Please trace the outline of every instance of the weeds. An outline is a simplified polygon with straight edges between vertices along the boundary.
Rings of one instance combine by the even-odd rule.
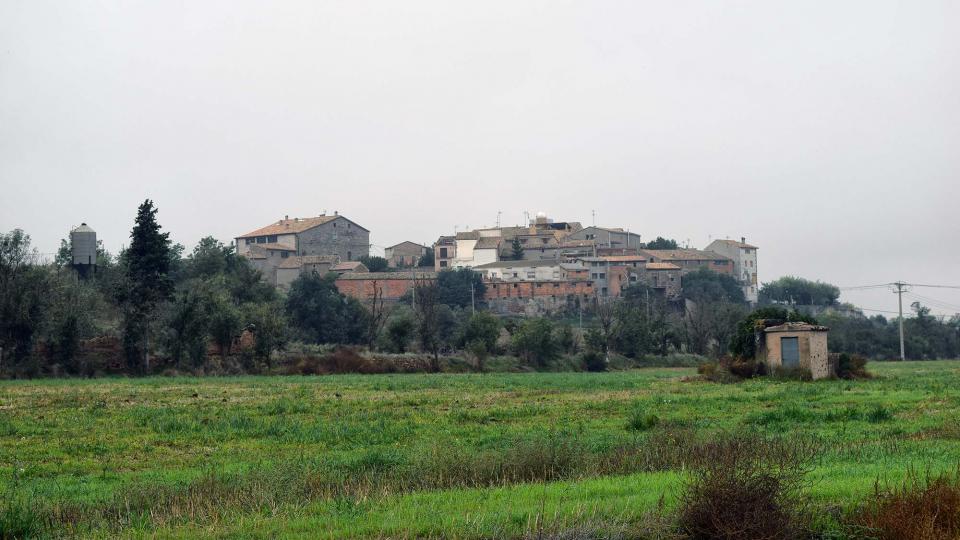
[[[873,499],[854,515],[851,526],[851,536],[867,536],[883,540],[915,539],[934,540],[952,540],[960,537],[960,477],[957,473],[921,478],[911,472],[904,484],[898,488],[886,489],[876,485]]]

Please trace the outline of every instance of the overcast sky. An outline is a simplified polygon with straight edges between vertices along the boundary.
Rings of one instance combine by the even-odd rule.
[[[628,228],[648,239],[661,234],[702,249],[712,238],[742,237],[759,246],[761,282],[789,274],[850,286],[895,281],[960,285],[960,32],[960,3],[954,1],[558,2],[398,2],[0,1],[0,229],[24,228],[42,252],[53,252],[72,226],[87,221],[112,252],[127,242],[136,207],[146,197],[156,201],[162,226],[189,248],[205,234],[227,240],[281,218],[338,211],[371,230],[374,251],[403,240],[431,243],[441,234],[485,225],[521,223],[526,211],[592,224]],[[896,310],[896,295],[877,290],[843,295],[869,309]],[[960,312],[960,289],[914,289],[940,303],[938,312]]]

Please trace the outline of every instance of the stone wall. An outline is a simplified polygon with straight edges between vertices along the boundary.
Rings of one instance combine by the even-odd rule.
[[[369,255],[369,232],[341,216],[336,219],[320,225],[298,234],[298,247],[300,255],[338,255],[341,261],[351,261]]]

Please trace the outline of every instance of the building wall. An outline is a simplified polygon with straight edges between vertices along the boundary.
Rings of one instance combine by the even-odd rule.
[[[484,298],[488,300],[499,298],[563,297],[570,295],[578,295],[589,297],[593,295],[593,284],[588,281],[550,281],[500,282],[486,282],[486,290]]]
[[[604,247],[619,248],[637,249],[641,247],[640,235],[623,231],[612,231],[590,226],[575,232],[567,236],[566,239],[581,240],[594,240],[598,248]]]
[[[372,297],[376,287],[382,289],[383,295],[382,299],[386,302],[393,302],[399,300],[402,296],[413,288],[414,284],[414,280],[409,278],[395,278],[391,279],[337,279],[334,284],[342,294],[353,297],[361,301],[369,301]],[[424,279],[432,281],[429,277]]]
[[[297,241],[296,234],[292,233],[288,234],[282,234],[276,235],[276,241],[271,243],[281,244],[295,249],[297,246]],[[257,238],[245,238],[241,239],[237,239],[237,253],[242,255],[248,252],[252,246],[257,244]],[[261,244],[265,243],[268,238],[262,237],[264,241]]]
[[[706,249],[726,256],[733,260],[733,269],[731,274],[740,282],[746,300],[755,305],[758,301],[758,288],[759,290],[757,263],[757,248],[745,248],[715,239]]]
[[[810,371],[813,379],[827,378],[831,375],[829,366],[827,336],[827,331],[798,331],[796,332],[766,332],[765,337],[765,351],[767,365],[772,369],[782,366],[781,347],[780,339],[786,337],[797,337],[798,341],[800,361],[800,367]]]
[[[443,240],[434,244],[434,253],[435,257],[434,262],[434,270],[439,272],[443,269],[452,268],[454,260],[456,259],[456,242],[451,240],[449,241]]]
[[[482,249],[473,249],[473,259],[469,266],[473,267],[485,264],[496,262],[499,260],[499,254],[497,249],[486,248]]]
[[[341,217],[298,234],[298,247],[299,255],[338,255],[342,261],[351,261],[369,255],[369,232],[345,219]]]

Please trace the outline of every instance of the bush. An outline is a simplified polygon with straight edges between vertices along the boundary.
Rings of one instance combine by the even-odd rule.
[[[853,516],[850,537],[869,537],[884,540],[915,539],[944,540],[960,538],[960,479],[957,474],[948,474],[922,479],[911,473],[904,485],[895,489],[882,489],[877,486],[872,500],[865,505]]]
[[[585,370],[591,372],[599,372],[606,371],[608,366],[607,365],[606,359],[603,354],[597,351],[589,350],[580,355]]]
[[[882,423],[891,420],[893,416],[889,409],[888,409],[882,405],[877,404],[867,413],[866,418],[871,423]]]
[[[628,420],[626,428],[631,431],[646,431],[660,424],[660,419],[656,414],[650,413],[646,413],[640,408],[634,410]]]
[[[836,374],[839,379],[865,379],[873,377],[866,369],[867,358],[861,355],[842,353],[838,355],[836,363]]]
[[[697,539],[788,539],[805,537],[809,528],[809,518],[801,493],[806,465],[818,448],[803,439],[767,439],[754,435],[737,434],[722,436],[699,449],[690,477],[681,496],[678,512],[678,526],[687,537]]]
[[[747,379],[766,374],[765,364],[752,358],[736,357],[725,357],[720,359],[720,363],[726,367],[729,372],[735,376],[742,379]]]

